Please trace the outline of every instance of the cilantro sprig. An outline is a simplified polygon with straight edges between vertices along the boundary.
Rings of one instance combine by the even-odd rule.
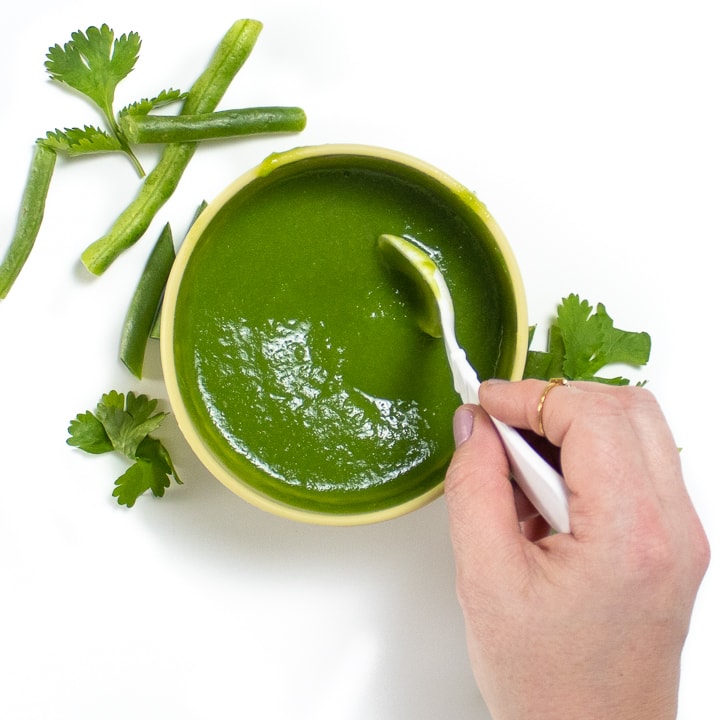
[[[631,380],[621,376],[610,378],[600,377],[596,374],[607,366],[613,364],[623,364],[638,367],[644,366],[648,362],[651,349],[651,339],[648,333],[626,331],[616,328],[604,305],[600,302],[595,309],[587,300],[582,300],[576,293],[562,299],[548,332],[548,351],[528,351],[524,377],[544,379],[563,377],[570,380],[590,380],[615,385],[627,385]],[[531,343],[536,327],[534,325],[530,330]]]
[[[141,177],[145,174],[141,165],[120,128],[116,119],[113,107],[116,87],[133,69],[138,58],[141,42],[138,32],[131,32],[117,37],[106,23],[99,28],[91,26],[84,33],[79,30],[71,34],[71,40],[62,45],[56,44],[48,49],[45,66],[52,80],[68,85],[86,97],[98,107],[108,125],[109,133],[97,127],[90,126],[60,130],[48,133],[46,140],[53,148],[75,155],[90,152],[104,152],[118,150],[126,153],[133,163]]]
[[[138,59],[141,46],[140,36],[135,31],[115,37],[114,31],[105,23],[99,28],[91,25],[84,33],[79,30],[71,34],[71,40],[62,45],[56,44],[49,48],[45,65],[47,72],[53,80],[71,87],[83,95],[96,105],[107,123],[107,130],[96,126],[86,125],[82,128],[55,129],[46,133],[46,137],[37,141],[57,151],[65,153],[72,157],[89,153],[112,152],[123,152],[128,155],[140,176],[144,176],[145,172],[121,126],[121,118],[126,115],[147,115],[153,110],[184,99],[188,94],[175,89],[162,90],[156,97],[142,99],[124,107],[116,114],[114,110],[115,92],[119,83],[131,73]]]
[[[162,497],[173,479],[177,484],[182,484],[167,450],[160,440],[149,435],[158,428],[168,414],[163,412],[155,412],[158,401],[143,394],[137,395],[131,391],[126,395],[113,390],[103,395],[94,412],[88,411],[79,414],[69,423],[67,444],[91,454],[101,454],[115,451],[130,460],[132,464],[115,482],[115,488],[112,494],[122,506],[132,507],[140,496],[150,490],[156,497]]]

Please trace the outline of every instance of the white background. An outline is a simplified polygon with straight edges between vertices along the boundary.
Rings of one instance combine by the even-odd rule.
[[[650,331],[654,344],[650,365],[640,373],[665,407],[682,453],[689,488],[715,547],[720,523],[717,453],[717,246],[720,235],[720,30],[711,0],[499,1],[406,3],[392,0],[160,3],[132,0],[115,3],[42,1],[10,4],[5,10],[0,48],[1,253],[12,232],[34,140],[52,128],[100,122],[90,105],[49,81],[42,66],[48,46],[68,40],[72,31],[107,22],[118,33],[137,30],[144,42],[137,68],[117,91],[118,106],[170,86],[188,89],[233,19],[252,16],[266,23],[255,50],[220,106],[301,105],[310,118],[304,134],[211,145],[196,154],[179,188],[145,238],[99,278],[91,278],[77,263],[82,249],[102,234],[139,185],[130,164],[121,156],[57,162],[42,230],[31,259],[0,311],[0,651],[0,716],[15,720],[254,718],[421,720],[487,718],[466,660],[462,619],[454,596],[454,572],[444,500],[397,521],[349,530],[311,527],[275,518],[246,505],[209,476],[187,450],[170,418],[161,430],[185,481],[160,500],[143,496],[131,511],[117,506],[110,493],[123,461],[86,455],[65,445],[67,423],[112,387],[165,398],[156,346],[148,357],[148,378],[137,382],[116,359],[124,310],[153,240],[166,220],[181,236],[196,206],[270,153],[300,144],[355,142],[393,147],[437,165],[477,192],[503,228],[519,260],[527,290],[530,320],[543,325],[561,297],[571,292],[605,305],[619,328]],[[720,716],[717,694],[718,638],[713,622],[720,602],[718,570],[712,566],[700,593],[684,657],[680,718],[710,720]],[[146,150],[141,157],[150,168],[157,154]],[[547,674],[564,671],[562,656]]]

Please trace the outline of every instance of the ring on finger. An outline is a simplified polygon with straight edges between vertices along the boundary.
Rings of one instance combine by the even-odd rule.
[[[543,411],[545,402],[550,391],[559,386],[569,386],[569,382],[564,378],[551,378],[542,393],[537,406],[537,418],[539,435],[545,438],[545,433],[543,421]]]

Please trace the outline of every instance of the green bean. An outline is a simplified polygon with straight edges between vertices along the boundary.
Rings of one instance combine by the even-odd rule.
[[[36,143],[22,199],[14,236],[11,241],[3,261],[0,265],[0,299],[6,297],[29,256],[39,232],[44,212],[47,196],[55,165],[57,155],[55,151],[41,143]]]
[[[156,167],[148,174],[136,197],[121,214],[106,234],[86,248],[81,257],[83,263],[90,272],[98,275],[103,273],[119,255],[134,244],[145,232],[159,210],[174,192],[197,147],[196,141],[167,144]],[[256,20],[240,20],[235,22],[222,39],[211,59],[209,65],[191,87],[180,114],[192,115],[213,112],[231,82],[250,54],[263,25]]]
[[[130,303],[123,326],[120,344],[120,358],[125,365],[136,377],[141,378],[148,339],[150,336],[168,277],[175,258],[175,252],[170,225],[166,223],[148,259]]]
[[[194,115],[163,116],[153,115],[125,115],[121,120],[121,127],[131,143],[168,143],[242,136],[258,134],[302,131],[306,124],[306,116],[303,110],[297,107],[259,107],[219,111]]]
[[[90,272],[100,276],[119,255],[140,239],[147,229],[157,213],[176,189],[183,171],[189,162],[196,148],[194,143],[167,145],[159,162],[147,176],[136,197],[117,219],[108,233],[86,248],[81,257],[82,262]]]
[[[160,337],[161,316],[162,304],[162,298],[161,298],[156,310],[154,323],[150,335],[150,339],[159,339]],[[189,230],[207,206],[207,203],[204,199],[198,206],[191,220],[190,226]]]

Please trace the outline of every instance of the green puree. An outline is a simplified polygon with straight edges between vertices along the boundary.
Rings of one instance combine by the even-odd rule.
[[[190,257],[178,292],[174,331],[174,353],[180,391],[200,435],[228,469],[265,494],[299,508],[340,513],[360,513],[381,509],[422,495],[441,480],[453,449],[452,416],[458,404],[441,341],[421,333],[413,317],[412,297],[404,279],[384,266],[376,245],[379,234],[390,233],[415,239],[431,250],[446,277],[455,302],[459,340],[481,377],[509,375],[516,331],[510,278],[486,228],[455,196],[418,173],[384,159],[324,157],[278,168],[238,192],[208,224]]]

